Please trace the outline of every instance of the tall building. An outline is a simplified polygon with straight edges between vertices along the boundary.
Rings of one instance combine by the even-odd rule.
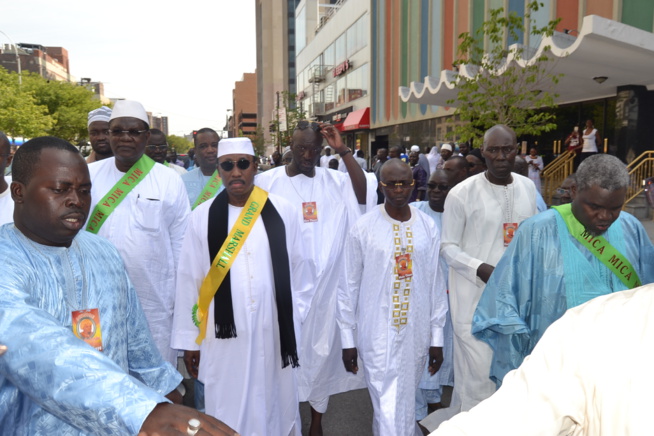
[[[168,116],[154,115],[150,112],[147,112],[150,128],[155,128],[161,130],[166,136],[169,135],[168,124]]]
[[[539,141],[541,152],[550,153],[553,141],[564,139],[576,125],[582,126],[586,119],[592,118],[603,137],[608,139],[608,151],[627,161],[647,149],[654,149],[654,79],[651,72],[654,67],[654,2],[647,0],[539,0],[544,4],[533,16],[540,27],[556,17],[561,19],[552,38],[540,40],[525,33],[516,42],[538,49],[549,45],[554,59],[552,73],[562,74],[558,84],[547,90],[557,93],[557,129],[530,140]],[[457,73],[454,66],[459,35],[463,32],[475,33],[488,17],[490,8],[502,7],[520,16],[524,15],[526,2],[510,0],[440,0],[408,2],[399,0],[371,1],[371,41],[372,45],[371,92],[371,123],[374,147],[398,144],[432,146],[444,141],[453,141],[452,128],[457,121],[447,103],[457,93],[453,80]]]
[[[269,132],[269,126],[274,118],[273,114],[279,104],[277,93],[285,91],[294,94],[296,90],[295,83],[296,78],[295,65],[295,9],[299,0],[256,0],[256,19],[257,69],[257,117],[266,137],[266,142],[272,141],[273,137]],[[272,147],[270,147],[268,155],[272,152]]]
[[[68,53],[66,49],[62,47],[46,47],[38,44],[24,43],[17,43],[17,51],[20,58],[20,66],[22,71],[29,71],[40,75],[49,80],[65,81],[72,82],[76,81],[74,77],[70,74]],[[15,45],[5,44],[0,48],[0,65],[10,71],[17,72],[18,66],[16,55],[16,49]]]
[[[246,136],[253,138],[257,132],[257,73],[244,73],[243,78],[239,81],[235,82],[235,86],[232,93],[233,97],[232,121],[229,125],[229,137]]]
[[[367,157],[369,148],[370,74],[371,46],[369,42],[370,28],[370,5],[368,1],[342,0],[327,2],[323,0],[302,0],[296,9],[297,95],[298,104],[309,118],[332,123],[343,133],[347,145],[353,149],[362,149]]]

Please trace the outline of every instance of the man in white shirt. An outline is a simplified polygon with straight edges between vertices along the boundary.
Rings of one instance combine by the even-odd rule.
[[[298,217],[292,206],[280,197],[253,186],[257,168],[251,141],[247,138],[229,138],[221,141],[219,150],[220,174],[227,189],[199,206],[192,213],[183,246],[179,269],[173,330],[173,347],[185,350],[185,362],[189,373],[204,382],[206,413],[220,418],[243,435],[299,435],[301,430],[297,388],[294,368],[299,364],[298,354],[300,321],[296,301],[313,286],[311,277],[303,277],[306,262]]]
[[[465,180],[449,191],[444,207],[441,253],[449,265],[449,290],[451,313],[454,330],[454,373],[455,383],[451,410],[438,410],[436,414],[455,413],[469,409],[495,392],[495,384],[489,379],[492,351],[488,345],[472,336],[471,329],[473,314],[485,285],[499,260],[509,244],[519,223],[536,213],[535,186],[529,179],[511,172],[517,151],[517,141],[514,131],[505,125],[496,125],[485,133],[482,152],[486,160],[488,170]]]
[[[92,211],[87,222],[87,230],[104,237],[114,244],[124,260],[128,274],[137,292],[155,342],[164,359],[175,365],[177,360],[177,351],[170,347],[176,276],[182,237],[185,232],[190,209],[184,185],[180,177],[169,169],[155,163],[143,153],[150,135],[147,114],[140,103],[121,99],[115,104],[109,125],[110,129],[110,143],[115,156],[89,165],[92,182]]]
[[[145,152],[146,155],[156,162],[161,164],[176,172],[177,174],[181,175],[187,172],[184,168],[173,163],[174,164],[169,163],[166,159],[169,147],[165,134],[161,130],[152,128],[154,129],[150,129],[150,137],[147,144]]]

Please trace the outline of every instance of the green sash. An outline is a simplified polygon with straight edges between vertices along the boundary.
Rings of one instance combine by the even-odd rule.
[[[109,216],[118,206],[131,191],[135,186],[143,180],[156,163],[150,158],[144,154],[108,192],[96,205],[89,219],[86,230],[92,233],[97,234],[103,224]]]
[[[624,285],[630,289],[641,286],[641,282],[634,268],[626,257],[615,248],[602,236],[595,236],[588,233],[582,224],[573,215],[570,204],[553,207],[561,216],[566,224],[568,231],[602,263],[620,279]]]
[[[209,180],[202,189],[201,193],[192,206],[192,210],[207,200],[213,198],[216,194],[222,185],[222,181],[216,169]]]

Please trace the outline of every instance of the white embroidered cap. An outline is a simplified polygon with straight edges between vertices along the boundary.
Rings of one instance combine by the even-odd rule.
[[[88,119],[87,128],[93,122],[98,121],[102,121],[107,122],[111,119],[112,109],[106,106],[101,106],[101,107],[92,111],[88,112]]]
[[[239,137],[237,138],[226,138],[219,141],[218,148],[218,153],[217,157],[219,158],[225,155],[234,154],[245,154],[255,156],[255,155],[252,143],[250,139],[246,137]]]
[[[441,151],[444,150],[453,151],[452,148],[451,144],[447,143],[441,145]]]
[[[149,119],[147,113],[144,108],[142,104],[136,101],[124,100],[118,100],[115,104],[111,115],[110,120],[123,117],[131,117],[139,119],[145,122],[149,127]]]

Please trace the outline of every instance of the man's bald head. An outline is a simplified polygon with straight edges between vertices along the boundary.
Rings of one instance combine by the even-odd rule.
[[[413,177],[412,171],[409,165],[405,163],[401,160],[397,158],[393,158],[384,163],[382,166],[380,174],[380,178],[382,182],[400,180],[404,178],[412,179]],[[397,179],[398,175],[401,178]]]
[[[490,128],[485,132],[483,142],[485,146],[490,136],[499,131],[505,132],[511,135],[514,144],[517,144],[517,137],[515,133],[511,128],[507,126],[502,124],[498,124]]]

